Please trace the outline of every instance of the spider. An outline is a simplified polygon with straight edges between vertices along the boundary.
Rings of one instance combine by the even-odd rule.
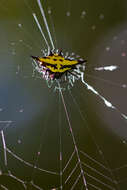
[[[76,70],[78,65],[81,65],[87,61],[82,59],[81,59],[67,58],[64,57],[62,51],[61,51],[58,53],[53,53],[51,50],[49,54],[49,55],[42,57],[31,56],[35,62],[36,64],[36,69],[39,73],[43,74],[43,78],[50,80],[58,79],[62,79],[60,78],[64,75],[66,75],[67,77],[68,73],[72,75],[77,75],[74,72],[74,70]]]

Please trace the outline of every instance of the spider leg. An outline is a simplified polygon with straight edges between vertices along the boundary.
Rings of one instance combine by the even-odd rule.
[[[69,73],[77,78],[77,75],[70,71],[67,72]]]
[[[34,60],[39,61],[39,58],[35,56],[29,56],[32,57]]]
[[[63,56],[62,50],[59,50],[58,56],[59,54],[59,56]]]
[[[78,62],[78,64],[82,64],[87,62],[87,60],[79,59]]]

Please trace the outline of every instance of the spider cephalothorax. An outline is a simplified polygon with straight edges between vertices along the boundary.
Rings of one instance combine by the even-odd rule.
[[[50,52],[50,54],[46,56],[42,57],[39,57],[31,56],[36,62],[41,73],[42,72],[46,77],[44,78],[53,80],[55,79],[59,79],[65,74],[67,75],[69,72],[72,76],[74,74],[73,71],[78,67],[76,66],[81,65],[86,62],[86,60],[80,59],[69,58],[65,58],[62,53],[63,52],[56,53]]]

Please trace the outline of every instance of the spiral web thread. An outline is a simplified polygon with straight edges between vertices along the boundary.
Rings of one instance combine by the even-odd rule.
[[[0,176],[8,176],[16,181],[21,184],[24,189],[28,189],[28,185],[30,185],[36,189],[42,190],[43,188],[36,184],[33,179],[29,182],[22,179],[14,175],[12,170],[11,172],[8,165],[9,162],[7,157],[11,156],[14,160],[15,159],[23,165],[25,165],[34,170],[38,170],[42,173],[46,173],[52,176],[57,176],[59,182],[59,186],[51,188],[49,188],[53,190],[60,189],[64,189],[68,183],[71,184],[70,190],[77,189],[78,182],[81,188],[86,190],[90,189],[105,190],[103,189],[110,190],[120,190],[119,184],[123,181],[127,179],[117,180],[115,176],[115,173],[127,168],[126,164],[119,167],[111,169],[108,164],[104,156],[103,152],[98,145],[93,136],[90,132],[99,154],[102,159],[104,163],[99,161],[91,156],[86,152],[78,147],[78,144],[74,134],[73,128],[70,117],[68,111],[61,85],[59,81],[56,81],[57,85],[56,88],[59,92],[59,96],[61,97],[61,102],[63,105],[64,110],[72,140],[73,144],[73,149],[65,164],[63,164],[62,140],[62,136],[61,131],[59,135],[60,149],[59,155],[60,171],[53,171],[47,170],[43,168],[39,168],[35,163],[31,163],[25,160],[9,148],[9,146],[6,142],[6,132],[9,128],[13,126],[14,121],[5,121],[1,120],[0,123],[1,147],[0,145],[1,157],[4,158],[0,160],[0,165],[1,169],[0,172]],[[123,113],[114,105],[110,102],[104,97],[96,90],[84,80],[84,76],[85,66],[83,68],[79,66],[74,72],[77,77],[70,74],[68,80],[72,87],[76,79],[81,80],[82,84],[86,86],[86,88],[95,94],[103,101],[104,105],[114,111],[118,112],[125,121],[127,120],[127,116]],[[54,45],[48,25],[46,19],[43,8],[40,1],[36,0],[39,6],[43,17],[52,47],[54,50]],[[79,108],[78,103],[69,89],[72,98],[83,121],[86,125],[86,119]],[[118,68],[116,66],[101,67],[96,68],[94,69],[98,71],[105,70],[112,71]],[[76,159],[76,162],[74,166],[71,170],[69,174],[66,175],[66,178],[64,178],[65,173],[68,169],[73,161],[73,159]],[[44,39],[43,31],[34,12],[33,14],[34,18],[42,34]],[[44,73],[41,72],[35,62],[35,68],[44,78]],[[0,187],[5,190],[9,190],[1,181]],[[72,184],[71,177],[76,174],[75,180]],[[45,41],[49,50],[50,46],[46,40]],[[3,166],[5,167],[5,171],[2,170]],[[99,177],[95,177],[94,173],[95,174]],[[126,87],[122,85],[121,87]],[[39,153],[38,156],[39,158]]]

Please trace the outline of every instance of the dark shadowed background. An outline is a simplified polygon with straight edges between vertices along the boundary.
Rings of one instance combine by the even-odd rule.
[[[0,128],[1,132],[0,141],[0,188],[12,190],[37,189],[51,190],[55,189],[76,190],[86,189],[81,176],[77,179],[81,172],[78,163],[76,154],[71,158],[74,148],[73,140],[69,128],[64,108],[58,92],[54,92],[53,88],[48,88],[46,82],[33,73],[32,61],[29,55],[41,56],[43,50],[47,48],[43,38],[31,13],[36,13],[36,14],[48,41],[49,41],[41,13],[36,0],[0,0]],[[61,49],[65,52],[74,53],[87,60],[85,75],[85,81],[92,86],[102,95],[115,106],[117,110],[108,108],[100,98],[87,89],[81,81],[77,81],[71,91],[72,97],[67,89],[63,93],[75,139],[87,184],[89,190],[127,190],[127,120],[121,114],[127,115],[127,78],[126,74],[127,70],[127,0],[62,0],[41,0],[56,49]],[[119,68],[114,71],[95,71],[95,67],[109,66],[110,65],[115,65]],[[68,165],[65,164],[71,159]],[[63,171],[61,178],[60,171]],[[62,154],[62,162],[60,160]]]

